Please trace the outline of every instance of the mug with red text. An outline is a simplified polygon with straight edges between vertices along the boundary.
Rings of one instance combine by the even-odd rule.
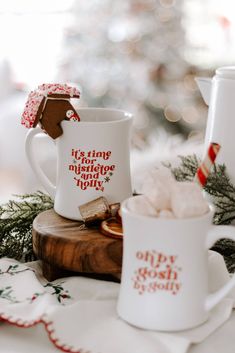
[[[212,294],[208,294],[208,250],[219,238],[230,238],[235,240],[235,226],[218,226],[212,225],[213,212],[211,208],[207,213],[200,217],[180,219],[170,219],[139,215],[128,210],[128,199],[122,203],[122,217],[124,236],[124,248],[121,283],[117,309],[119,316],[126,321],[141,328],[154,330],[173,331],[188,329],[200,325],[208,319],[210,310],[224,298],[231,288],[235,286],[235,276],[223,287],[218,291]]]
[[[42,133],[41,128],[31,129],[27,135],[26,140],[26,154],[32,168],[43,186],[55,201],[54,208],[57,213],[67,218],[78,220],[82,220],[78,207],[83,204],[101,196],[106,197],[109,203],[121,202],[126,198],[132,195],[130,172],[130,134],[132,118],[131,114],[127,112],[113,109],[93,108],[82,108],[77,110],[79,116],[82,121],[76,122],[63,120],[61,124],[63,130],[63,134],[55,140],[57,151],[57,172],[56,185],[53,185],[39,166],[38,161],[33,149],[33,143],[35,136]]]

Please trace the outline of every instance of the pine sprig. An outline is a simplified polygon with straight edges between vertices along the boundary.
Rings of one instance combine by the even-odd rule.
[[[33,194],[19,195],[15,195],[16,199],[15,200],[11,200],[6,204],[0,206],[0,257],[8,257],[23,261],[29,261],[34,259],[32,247],[32,224],[35,217],[41,212],[49,209],[53,207],[53,202],[49,196],[39,191]]]
[[[227,174],[225,165],[217,165],[215,164],[212,168],[211,172],[208,178],[204,189],[209,196],[211,200],[215,207],[214,224],[230,224],[235,218],[235,186],[231,182],[229,177]],[[201,162],[195,154],[191,156],[180,156],[181,161],[181,165],[176,168],[170,168],[177,181],[192,181]]]
[[[173,168],[169,165],[173,174],[177,181],[192,181],[195,175],[200,162],[196,155],[193,155],[189,156],[179,156],[181,163],[179,167]]]
[[[235,220],[235,186],[231,182],[226,170],[225,165],[219,165],[215,164],[208,178],[204,189],[212,203],[214,204],[215,210],[213,222],[217,225],[228,224]],[[176,168],[169,166],[177,181],[192,181],[201,162],[195,154],[190,156],[180,156],[181,162],[180,166]],[[228,268],[230,272],[235,272],[235,242],[227,239],[222,239],[217,242],[212,249],[217,251],[223,255]]]
[[[226,167],[223,165],[215,165],[213,169],[213,173],[209,177],[205,187],[205,191],[210,195],[215,206],[216,211],[214,217],[214,224],[230,224],[235,218],[235,186],[231,182],[226,172]]]

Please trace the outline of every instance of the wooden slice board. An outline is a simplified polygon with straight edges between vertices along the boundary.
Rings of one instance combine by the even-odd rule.
[[[53,280],[57,278],[67,276],[75,273],[88,274],[100,278],[100,275],[112,275],[116,278],[120,278],[122,259],[122,240],[118,239],[110,238],[101,234],[99,230],[94,228],[79,229],[83,222],[72,221],[64,218],[56,214],[54,210],[48,210],[38,215],[33,222],[33,249],[36,255],[42,262],[44,276],[49,280]],[[101,276],[102,280],[107,278]]]

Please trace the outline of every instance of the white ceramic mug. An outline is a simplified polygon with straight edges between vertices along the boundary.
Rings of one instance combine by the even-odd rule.
[[[235,228],[231,226],[212,226],[213,210],[202,216],[189,219],[168,219],[139,215],[128,210],[128,199],[122,205],[122,217],[124,233],[124,248],[121,283],[117,309],[119,316],[133,325],[146,329],[168,331],[175,331],[187,329],[200,325],[208,319],[210,310],[225,297],[231,288],[235,286],[235,276],[225,285],[213,294],[208,294],[208,250],[219,238],[230,238],[235,240]]]
[[[93,108],[83,108],[77,110],[81,120],[80,122],[62,121],[61,125],[64,133],[54,141],[57,147],[57,174],[56,185],[53,185],[39,166],[37,157],[34,153],[33,146],[33,141],[36,135],[43,133],[40,128],[32,129],[27,134],[25,145],[27,157],[32,168],[42,185],[55,201],[54,208],[57,213],[67,218],[78,220],[82,219],[78,207],[85,203],[101,196],[105,196],[110,203],[120,202],[132,195],[130,172],[130,131],[132,119],[132,115],[127,112],[113,109]]]

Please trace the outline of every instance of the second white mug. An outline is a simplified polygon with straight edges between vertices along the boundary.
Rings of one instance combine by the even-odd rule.
[[[213,294],[208,294],[208,250],[219,238],[230,238],[235,240],[235,228],[231,226],[212,226],[213,209],[199,217],[180,219],[170,219],[139,215],[128,210],[128,199],[122,203],[122,216],[124,235],[124,248],[121,283],[117,311],[121,318],[134,325],[146,329],[168,331],[175,331],[188,329],[200,325],[208,319],[210,310],[225,297],[231,288],[235,286],[235,276],[223,287]]]

